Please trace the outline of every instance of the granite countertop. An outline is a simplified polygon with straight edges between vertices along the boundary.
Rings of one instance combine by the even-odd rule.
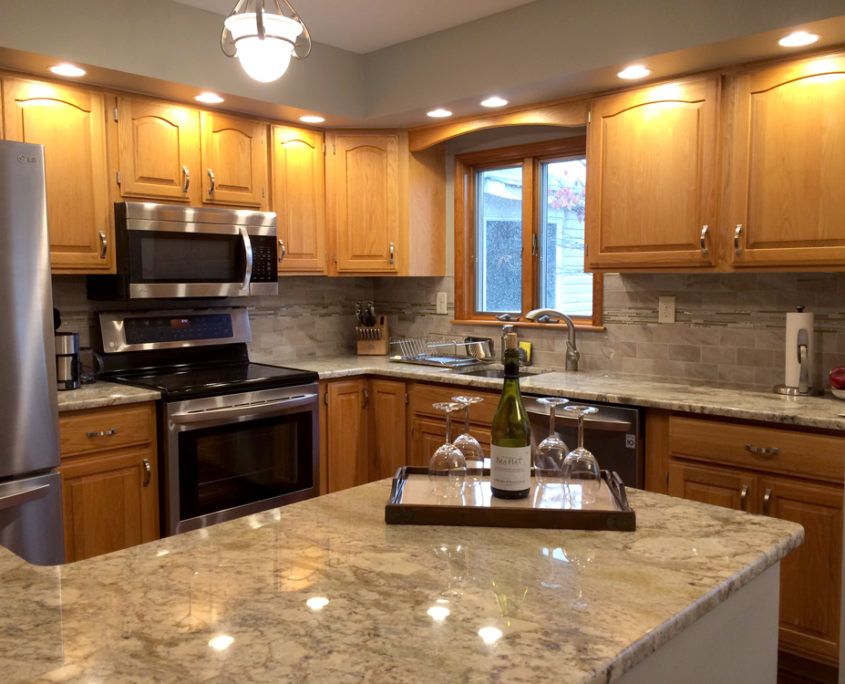
[[[813,397],[790,397],[745,389],[653,380],[647,377],[591,371],[565,372],[533,367],[528,370],[542,374],[520,378],[520,387],[524,393],[560,395],[574,400],[607,402],[801,426],[845,431],[845,403],[829,395]],[[385,357],[349,355],[327,359],[299,360],[291,364],[318,372],[322,380],[365,374],[375,374],[409,380],[437,382],[497,390],[501,388],[501,380],[468,376],[434,367],[391,362]]]
[[[738,388],[653,380],[647,377],[591,371],[564,372],[532,366],[531,371],[541,374],[522,378],[520,384],[524,393],[560,395],[575,400],[615,403],[832,430],[845,430],[845,403],[828,395],[815,397],[790,397]],[[494,390],[501,389],[501,380],[469,376],[436,367],[389,362],[387,357],[346,355],[321,359],[299,359],[286,363],[292,366],[318,372],[321,379],[327,380],[360,375],[377,375],[412,381],[445,383]],[[161,397],[157,391],[104,382],[97,382],[77,390],[59,392],[59,412],[155,400]],[[279,363],[255,356],[253,362]]]
[[[0,668],[4,681],[231,681],[454,681],[604,682],[619,676],[798,546],[804,530],[794,523],[629,489],[629,501],[637,512],[637,532],[625,532],[384,525],[384,510],[391,482],[385,480],[64,566],[35,568],[0,547]],[[478,633],[487,626],[502,634],[487,644]]]

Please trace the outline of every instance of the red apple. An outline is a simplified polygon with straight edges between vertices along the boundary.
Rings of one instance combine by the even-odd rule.
[[[832,387],[839,390],[845,390],[845,367],[837,367],[832,370],[829,377]]]

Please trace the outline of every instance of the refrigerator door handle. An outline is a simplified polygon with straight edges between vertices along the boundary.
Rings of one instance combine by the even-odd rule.
[[[42,484],[0,497],[0,510],[11,508],[39,499],[44,498],[48,493],[50,488],[50,484]]]

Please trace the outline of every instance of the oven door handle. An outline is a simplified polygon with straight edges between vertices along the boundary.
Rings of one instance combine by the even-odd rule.
[[[317,393],[309,393],[288,398],[243,406],[222,407],[192,412],[178,413],[170,416],[170,422],[177,425],[214,422],[221,418],[227,419],[236,418],[249,418],[263,416],[269,414],[278,414],[281,408],[285,410],[300,407],[316,401]]]
[[[240,226],[239,231],[243,243],[245,259],[245,265],[244,278],[241,287],[247,294],[250,283],[253,267],[253,251],[250,239],[246,227]]]

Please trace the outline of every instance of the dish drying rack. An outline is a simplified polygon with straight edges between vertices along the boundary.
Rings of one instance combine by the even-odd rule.
[[[492,341],[486,338],[478,338],[454,336],[445,335],[429,335],[419,338],[410,338],[394,339],[390,341],[389,361],[449,368],[462,368],[492,361]]]

